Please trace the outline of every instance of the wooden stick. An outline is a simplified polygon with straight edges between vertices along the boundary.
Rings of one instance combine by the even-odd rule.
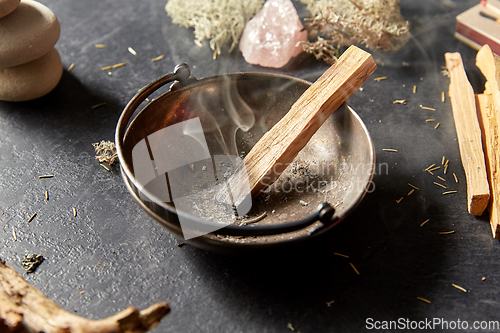
[[[155,327],[169,311],[168,303],[158,303],[144,310],[139,311],[131,306],[124,310],[110,317],[100,320],[90,320],[65,311],[48,298],[40,291],[26,282],[16,271],[8,266],[0,258],[0,332],[24,332],[67,333],[108,333],[145,332]]]
[[[490,218],[490,224],[492,229],[493,237],[500,240],[499,212],[500,192],[494,190],[499,188],[500,184],[499,164],[500,152],[494,147],[499,147],[499,134],[497,122],[493,113],[492,100],[492,96],[488,94],[478,94],[476,97],[476,104],[480,118],[480,124],[482,128],[483,138],[483,146],[485,153],[488,179],[490,186],[490,199],[488,207]]]
[[[500,209],[500,136],[500,72],[500,58],[494,56],[489,46],[485,44],[477,54],[476,61],[476,65],[480,69],[487,80],[485,87],[485,94],[477,95],[478,110],[482,120],[483,138],[483,146],[485,146],[487,167],[490,184],[491,196],[488,208],[490,216],[490,223],[494,238],[500,239],[500,219],[499,215]]]
[[[292,161],[329,116],[339,107],[364,83],[377,67],[370,54],[352,45],[344,53],[337,62],[333,65],[313,84],[305,92],[293,105],[286,115],[259,140],[244,159],[244,163],[252,196],[256,196],[261,191],[274,182]],[[238,206],[248,194],[248,184],[243,181],[246,175],[239,169],[229,181],[234,204]]]
[[[462,163],[466,174],[467,190],[468,211],[472,214],[480,216],[488,205],[490,195],[484,155],[482,148],[481,133],[476,111],[474,92],[468,80],[463,66],[462,59],[459,53],[446,53],[445,57],[447,68],[450,74],[450,83],[449,90]]]

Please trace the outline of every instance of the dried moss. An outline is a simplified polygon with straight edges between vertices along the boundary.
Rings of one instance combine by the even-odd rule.
[[[167,13],[172,19],[173,23],[188,28],[194,28],[195,39],[200,42],[205,39],[210,39],[210,46],[217,54],[221,54],[223,48],[230,43],[229,52],[231,52],[237,44],[247,22],[262,8],[264,0],[247,0],[243,1],[237,0],[170,0],[166,5],[165,9]]]
[[[306,53],[310,53],[314,55],[318,60],[322,60],[331,65],[337,60],[338,60],[339,52],[338,48],[335,47],[335,43],[331,40],[326,40],[318,36],[316,42],[298,42],[302,45],[303,49]]]
[[[409,24],[400,13],[399,0],[299,0],[306,5],[312,17],[306,26],[312,39],[322,37],[339,47],[355,44],[364,45],[370,49],[388,51],[396,51],[405,45],[410,38],[409,29]],[[318,48],[326,43],[322,42],[316,46],[312,43],[306,43],[304,47],[305,51],[310,53],[321,52]]]
[[[107,162],[111,166],[118,157],[118,155],[116,151],[116,147],[114,142],[102,140],[100,143],[94,143],[92,144],[94,148],[97,155],[95,157],[100,163],[105,162]]]

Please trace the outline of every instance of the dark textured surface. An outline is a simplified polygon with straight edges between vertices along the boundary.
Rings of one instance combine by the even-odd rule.
[[[238,51],[213,61],[207,42],[202,49],[194,45],[192,31],[172,25],[164,10],[165,1],[43,0],[44,4],[53,10],[61,22],[62,33],[57,46],[66,69],[73,62],[76,68],[65,74],[57,88],[43,99],[24,103],[0,103],[0,256],[22,273],[20,261],[26,253],[43,254],[45,260],[34,274],[24,274],[26,279],[67,310],[94,319],[111,315],[131,304],[141,309],[155,302],[167,301],[173,309],[154,332],[289,332],[288,322],[299,332],[358,332],[364,329],[366,319],[384,320],[438,318],[450,321],[498,320],[500,245],[492,236],[486,216],[477,218],[467,213],[465,180],[459,154],[449,100],[441,104],[441,91],[447,91],[449,80],[440,73],[446,51],[461,51],[467,72],[476,92],[481,92],[484,81],[474,64],[475,52],[453,38],[455,16],[477,1],[402,1],[402,12],[412,23],[413,38],[404,49],[394,54],[374,54],[380,65],[373,77],[388,76],[387,80],[376,82],[369,80],[349,101],[365,122],[375,143],[378,162],[374,189],[348,219],[325,236],[294,249],[245,257],[228,257],[205,252],[189,246],[177,247],[179,242],[142,212],[127,193],[117,167],[107,173],[94,159],[93,142],[113,140],[115,126],[122,109],[139,88],[183,62],[188,62],[195,77],[238,71],[280,72],[313,81],[328,67],[304,56],[283,70],[266,69],[246,64]],[[447,185],[458,194],[443,197],[441,189],[432,183],[437,179],[422,170],[431,164],[440,164],[443,154],[449,161]],[[113,70],[111,76],[100,67],[127,61],[127,66]],[[394,99],[407,99],[408,105],[392,104]],[[408,182],[420,188],[410,196]],[[150,59],[165,53],[164,60],[152,63]],[[436,108],[436,112],[419,109],[419,104]],[[53,179],[37,179],[42,174],[55,174]],[[139,53],[134,57],[126,50],[130,45]],[[435,123],[424,122],[433,117],[441,125],[434,130]],[[452,282],[467,289],[465,293],[453,287]],[[95,49],[95,43],[107,44],[105,49]],[[398,149],[397,153],[383,151],[384,147]],[[349,255],[351,259],[335,256],[335,252]],[[28,224],[28,219],[35,211],[38,215]],[[353,263],[360,273],[356,274],[348,263]],[[432,304],[421,302],[417,297],[427,298]],[[104,106],[92,110],[92,106],[104,102]],[[451,172],[458,176],[459,184],[454,182]],[[451,230],[453,234],[443,235],[438,232]],[[49,200],[45,201],[45,190],[49,190]],[[72,207],[76,207],[78,215],[74,218]],[[412,93],[413,84],[417,86],[417,94]]]

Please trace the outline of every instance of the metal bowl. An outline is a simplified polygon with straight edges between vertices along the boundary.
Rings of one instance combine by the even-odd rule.
[[[200,119],[208,148],[211,155],[228,154],[244,156],[268,129],[280,120],[311,83],[300,79],[282,75],[262,73],[237,73],[213,76],[198,80],[191,76],[187,64],[181,64],[176,67],[175,71],[152,82],[137,93],[124,109],[116,128],[116,144],[121,166],[121,172],[128,190],[142,209],[179,239],[184,239],[179,217],[211,225],[211,215],[218,212],[206,212],[207,218],[192,215],[188,212],[177,209],[171,200],[157,197],[154,188],[144,188],[137,173],[138,154],[133,151],[142,143],[152,141],[151,135],[168,127],[192,119]],[[332,228],[346,217],[370,190],[374,168],[375,156],[373,144],[364,123],[351,107],[344,104],[330,116],[276,182],[252,201],[252,207],[250,211],[230,224],[213,232],[189,239],[187,243],[208,250],[228,253],[293,244],[312,238]],[[168,91],[151,101],[139,112],[138,107],[161,87],[169,83],[173,83]],[[189,172],[207,166],[193,163],[181,173],[185,181],[201,178],[198,174],[190,176]],[[149,152],[145,149],[142,159],[150,163],[153,155],[149,147]],[[179,156],[166,156],[165,159],[176,160]],[[152,167],[156,172],[160,170],[153,162]],[[134,157],[136,162],[136,172],[134,172]],[[166,177],[160,173],[157,179]],[[197,200],[190,202],[196,206]]]

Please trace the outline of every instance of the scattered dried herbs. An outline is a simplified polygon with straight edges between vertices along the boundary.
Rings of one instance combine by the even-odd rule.
[[[118,156],[116,149],[115,143],[110,141],[104,141],[104,140],[99,143],[93,143],[93,146],[97,155],[95,157],[100,163],[105,162],[106,162],[110,165],[112,165]]]
[[[44,261],[44,257],[41,255],[30,254],[26,254],[22,260],[21,259],[21,264],[22,268],[28,272],[26,273],[34,273],[40,264]]]
[[[151,62],[155,62],[160,60],[164,58],[165,57],[163,54],[159,56],[151,59]]]
[[[431,301],[430,301],[426,299],[421,297],[417,297],[417,299],[426,303],[431,304]]]
[[[464,288],[455,284],[452,284],[452,286],[464,292],[466,292],[468,291]]]

